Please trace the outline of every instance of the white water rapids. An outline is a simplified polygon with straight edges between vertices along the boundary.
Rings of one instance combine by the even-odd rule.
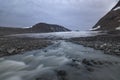
[[[92,48],[83,47],[83,46],[69,42],[63,41],[56,41],[54,44],[44,49],[27,52],[25,54],[12,56],[1,58],[0,59],[0,80],[35,80],[37,77],[40,80],[120,80],[120,58],[117,57],[104,54],[103,53],[102,51],[92,49]],[[102,65],[98,65],[90,66],[82,63],[82,60],[85,59],[85,58],[89,60],[97,60],[103,62],[111,62],[112,64],[108,64],[106,63]],[[55,72],[61,70],[67,72],[64,79],[60,76],[58,76],[57,72]],[[95,71],[91,71],[93,72],[87,70],[86,67],[89,67],[93,69]],[[73,59],[77,60],[79,61],[73,61]],[[117,63],[118,64],[113,64],[115,63]]]

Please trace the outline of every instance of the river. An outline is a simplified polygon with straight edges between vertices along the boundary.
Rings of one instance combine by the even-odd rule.
[[[43,49],[30,51],[20,55],[16,55],[7,57],[0,58],[0,80],[120,80],[120,58],[115,56],[103,54],[103,52],[99,50],[95,50],[91,48],[85,47],[84,47],[81,45],[75,44],[71,42],[67,42],[63,40],[58,40],[53,42],[55,43]],[[91,64],[85,63],[86,59],[92,62],[88,62]]]

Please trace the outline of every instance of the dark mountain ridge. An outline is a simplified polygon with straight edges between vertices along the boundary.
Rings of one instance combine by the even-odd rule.
[[[30,28],[19,28],[5,27],[0,27],[0,35],[4,35],[15,34],[28,33],[41,33],[54,32],[59,32],[70,31],[70,30],[62,26],[57,25],[53,24],[41,23],[37,23],[39,24],[34,25]]]
[[[106,31],[119,31],[120,29],[120,0],[119,0],[117,4],[104,16],[94,25],[96,26],[93,26],[93,30],[97,30]]]
[[[38,32],[57,32],[66,31],[70,31],[70,30],[62,26],[54,24],[41,23],[37,23],[39,24],[36,24],[30,28],[28,28],[28,30],[32,31],[35,32],[33,31]]]

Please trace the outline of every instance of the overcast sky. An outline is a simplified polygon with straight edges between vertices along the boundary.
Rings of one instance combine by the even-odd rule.
[[[31,26],[35,24],[40,22],[44,22],[54,24],[62,25],[70,29],[77,30],[87,30],[89,29],[103,16],[116,4],[118,0],[0,0],[0,25],[4,26],[21,27],[26,27]]]

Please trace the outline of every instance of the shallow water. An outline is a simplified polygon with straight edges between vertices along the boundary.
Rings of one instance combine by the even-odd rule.
[[[44,49],[27,52],[26,53],[22,55],[18,55],[1,58],[0,59],[0,80],[35,80],[36,78],[40,78],[40,80],[118,80],[120,79],[119,73],[120,75],[120,59],[117,57],[103,54],[103,52],[98,50],[95,50],[91,48],[84,47],[80,45],[75,44],[70,42],[62,41],[63,40],[54,42],[54,44]],[[82,60],[85,59],[85,58],[91,60],[97,60],[103,62],[108,61],[106,62],[110,62],[114,64],[97,65],[91,66],[87,65],[82,63]],[[62,76],[58,75],[57,71],[65,71],[66,75],[64,75],[65,78],[63,79],[63,76]],[[94,69],[94,71],[88,71],[86,67],[89,67]],[[72,61],[75,59],[77,61]],[[118,64],[115,64],[114,63],[117,63]]]

